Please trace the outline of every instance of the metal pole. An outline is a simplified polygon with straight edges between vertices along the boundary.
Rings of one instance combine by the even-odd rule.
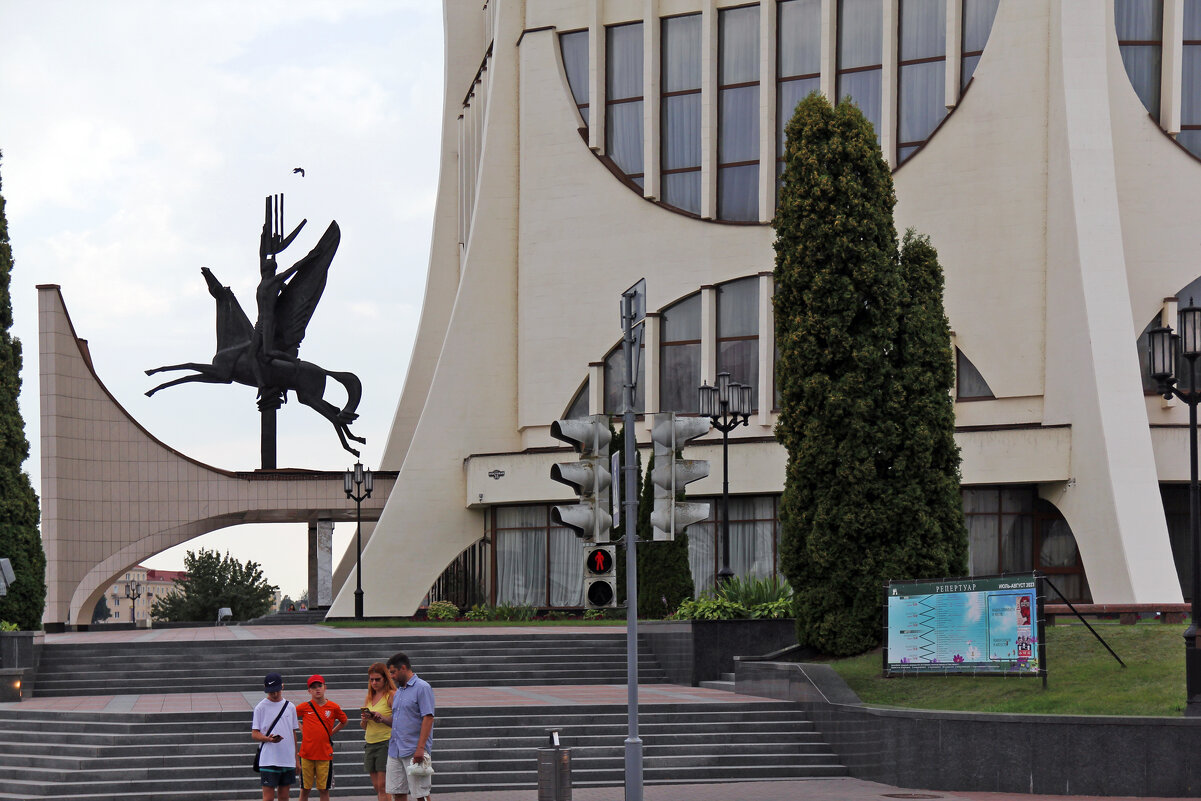
[[[1201,490],[1198,479],[1198,432],[1197,403],[1201,399],[1196,382],[1196,357],[1188,357],[1190,378],[1188,395],[1185,399],[1189,406],[1190,470],[1190,523],[1192,547],[1192,579],[1191,622],[1184,634],[1186,645],[1186,716],[1201,716],[1201,652],[1197,648],[1196,638],[1198,627],[1197,609],[1201,591]]]
[[[354,594],[355,600],[355,619],[364,619],[364,595],[361,583],[361,503],[364,497],[356,492],[355,498],[356,504],[356,589]]]
[[[624,497],[624,537],[626,545],[628,733],[625,743],[625,801],[643,801],[643,745],[638,733],[638,644],[637,635],[638,607],[636,546],[637,540],[637,466],[634,430],[633,313],[632,293],[625,293],[622,298],[623,352],[625,360],[625,380],[623,390],[623,429],[625,466]]]
[[[734,574],[730,566],[730,541],[728,499],[729,495],[728,478],[728,434],[730,430],[730,422],[724,408],[721,429],[723,436],[723,474],[722,497],[722,566],[718,573],[718,584],[723,585],[731,580]]]

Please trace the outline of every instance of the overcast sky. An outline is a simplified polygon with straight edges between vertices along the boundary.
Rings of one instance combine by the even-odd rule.
[[[240,386],[189,384],[146,398],[143,393],[157,383],[144,369],[186,361],[209,361],[214,350],[214,305],[199,270],[204,265],[234,290],[252,320],[264,196],[285,192],[288,231],[304,217],[310,222],[280,262],[289,266],[311,248],[332,218],[342,227],[341,245],[300,353],[308,361],[361,376],[365,391],[354,433],[367,437],[363,464],[376,467],[407,369],[424,287],[439,155],[443,44],[441,4],[435,0],[142,1],[0,0],[0,174],[15,264],[12,280],[15,331],[25,348],[21,407],[33,452],[25,468],[40,489],[36,284],[59,284],[78,335],[88,340],[97,374],[121,404],[159,440],[205,463],[235,471],[259,467],[256,391]],[[306,588],[305,527],[242,526],[209,535],[149,560],[151,567],[179,569],[185,550],[203,545],[260,562],[270,580],[295,599]],[[279,466],[342,470],[354,463],[323,418],[292,400],[279,414]],[[354,526],[340,523],[335,538],[335,560],[347,546]]]

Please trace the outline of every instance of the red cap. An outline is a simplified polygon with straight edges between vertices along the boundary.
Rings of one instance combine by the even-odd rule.
[[[311,686],[313,683],[318,682],[324,685],[326,683],[323,677],[319,674],[315,674],[310,676],[307,682],[306,686]]]

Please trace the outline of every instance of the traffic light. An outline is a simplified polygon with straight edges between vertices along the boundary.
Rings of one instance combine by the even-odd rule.
[[[585,547],[585,601],[587,609],[616,607],[615,545],[600,545]]]
[[[677,499],[683,495],[686,485],[709,475],[709,462],[705,460],[684,460],[676,455],[687,442],[708,432],[711,427],[710,419],[703,417],[677,417],[675,413],[661,413],[654,416],[652,435],[654,446],[654,466],[651,474],[654,487],[654,503],[651,519],[654,541],[670,541],[687,526],[705,519],[709,516],[709,503],[683,502]]]
[[[581,455],[579,461],[554,464],[551,469],[552,480],[568,485],[580,496],[579,504],[552,507],[551,523],[569,528],[584,540],[592,542],[609,542],[612,519],[609,511],[611,478],[608,449],[611,436],[607,418],[603,414],[585,418],[555,421],[551,427],[551,435],[558,440],[571,444]]]

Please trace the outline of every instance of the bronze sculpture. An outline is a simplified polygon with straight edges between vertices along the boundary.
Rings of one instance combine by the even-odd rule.
[[[147,397],[162,389],[185,383],[237,383],[257,388],[263,420],[263,469],[275,468],[274,414],[291,390],[299,401],[318,412],[333,424],[343,448],[357,456],[361,454],[346,441],[367,442],[350,431],[349,425],[358,417],[356,410],[361,397],[361,382],[353,373],[331,371],[300,359],[298,353],[305,331],[325,287],[328,271],[340,242],[340,228],[332,221],[316,246],[290,269],[277,273],[276,256],[290,245],[308,220],[303,220],[288,236],[283,236],[283,195],[266,198],[265,218],[260,243],[260,282],[256,292],[257,320],[253,327],[229,286],[223,286],[208,268],[200,269],[216,302],[217,349],[211,364],[185,363],[146,370],[147,375],[168,371],[192,370],[196,373],[161,384],[146,392]],[[340,409],[323,398],[328,377],[339,382],[347,392],[347,403]]]

